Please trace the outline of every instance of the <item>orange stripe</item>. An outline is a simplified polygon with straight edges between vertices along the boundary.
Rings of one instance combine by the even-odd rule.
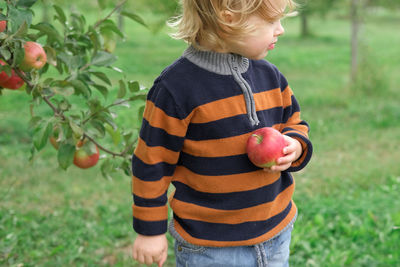
[[[283,100],[283,104],[282,102],[283,108],[285,108],[292,105],[292,102],[291,98],[293,94],[293,92],[289,86],[287,87],[282,91],[281,96]]]
[[[261,110],[265,110],[273,108],[282,106],[283,102],[282,101],[282,96],[283,98],[280,87],[275,89],[271,90],[254,94],[255,105],[257,111]]]
[[[246,106],[243,95],[241,93],[240,95],[226,98],[207,103],[197,107],[192,118],[192,123],[205,123],[225,118],[246,113]]]
[[[144,181],[134,176],[132,176],[132,192],[136,195],[143,198],[155,198],[159,197],[165,193],[168,188],[170,184],[171,180],[172,177],[166,176],[161,179],[157,181]]]
[[[214,209],[180,201],[173,198],[170,204],[175,213],[182,219],[187,219],[207,222],[211,223],[232,224],[238,224],[251,221],[260,221],[267,220],[283,211],[291,200],[294,189],[294,185],[292,184],[278,195],[273,202],[271,202],[248,208],[236,210],[224,210]]]
[[[149,122],[151,126],[163,129],[168,133],[175,136],[184,137],[186,133],[188,122],[190,120],[190,116],[183,120],[178,119],[167,115],[163,110],[155,106],[153,102],[146,100],[146,106],[143,117]]]
[[[134,205],[132,205],[133,216],[138,219],[146,221],[156,221],[167,220],[168,218],[168,207],[167,205],[159,207],[141,207]]]
[[[296,215],[297,209],[293,201],[292,202],[292,207],[288,215],[285,219],[274,228],[270,231],[256,238],[246,240],[238,241],[212,241],[203,239],[199,239],[191,236],[186,232],[183,229],[175,219],[174,221],[174,226],[179,235],[187,241],[192,244],[200,246],[213,246],[217,247],[230,246],[248,246],[258,244],[271,239],[283,230],[293,219]]]
[[[195,109],[194,114],[191,121],[193,123],[207,123],[213,121],[247,113],[246,109],[246,105],[244,100],[244,96],[241,94],[239,95],[218,100],[199,106]],[[256,110],[264,110],[280,106],[282,105],[282,97],[281,93],[280,88],[254,94]]]
[[[268,173],[261,169],[260,170],[243,174],[214,176],[203,176],[192,172],[188,169],[182,166],[177,166],[174,175],[173,180],[181,182],[196,190],[196,191],[210,193],[227,193],[244,191],[256,189],[273,183],[280,178],[280,173]]]
[[[161,162],[165,162],[171,164],[176,164],[178,160],[179,156],[179,152],[176,152],[168,149],[161,146],[149,147],[140,137],[138,140],[138,144],[135,150],[135,155],[147,164],[151,165],[156,164]]]

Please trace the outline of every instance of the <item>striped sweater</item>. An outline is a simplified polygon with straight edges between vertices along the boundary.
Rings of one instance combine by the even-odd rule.
[[[156,80],[148,95],[139,140],[132,159],[133,225],[135,231],[143,235],[158,235],[166,232],[168,219],[167,194],[171,182],[175,189],[168,199],[173,212],[173,232],[175,236],[192,244],[204,246],[232,246],[253,245],[270,239],[280,232],[296,218],[297,210],[292,198],[294,182],[291,172],[297,171],[303,168],[311,158],[312,146],[308,138],[308,124],[301,119],[299,106],[287,81],[274,65],[264,60],[250,60],[238,55],[199,51],[190,46],[180,58],[164,70]],[[250,162],[246,153],[246,143],[251,132],[262,127],[274,127],[283,133],[300,141],[304,152],[300,157],[287,171],[276,173],[267,173]]]

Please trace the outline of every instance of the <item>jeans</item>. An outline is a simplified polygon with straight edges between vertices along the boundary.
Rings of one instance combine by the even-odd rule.
[[[291,224],[288,228],[272,239],[256,245],[250,246],[226,247],[205,247],[189,244],[185,244],[176,240],[175,242],[176,267],[267,267],[289,267],[289,248],[293,226]]]

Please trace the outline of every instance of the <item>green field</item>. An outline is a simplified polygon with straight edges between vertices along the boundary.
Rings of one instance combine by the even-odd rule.
[[[400,266],[400,260],[400,142],[400,45],[400,15],[385,12],[379,15],[369,14],[362,32],[362,79],[357,87],[350,86],[349,76],[350,54],[350,26],[347,20],[336,16],[325,18],[311,18],[313,37],[305,39],[299,38],[299,20],[295,18],[284,20],[286,34],[280,38],[277,47],[268,57],[286,76],[302,108],[302,116],[311,126],[310,136],[314,146],[314,155],[308,167],[295,175],[296,185],[295,200],[300,213],[291,239],[291,266]],[[33,162],[29,161],[31,142],[28,126],[30,116],[29,97],[22,92],[6,91],[0,98],[0,266],[135,266],[130,256],[130,249],[134,236],[131,226],[131,205],[130,178],[119,173],[108,180],[102,177],[98,168],[83,171],[71,166],[66,172],[58,168],[55,150],[50,145],[36,155]],[[185,44],[168,37],[166,28],[154,35],[142,26],[126,21],[127,39],[118,43],[117,52],[119,59],[116,66],[124,70],[127,77],[149,87],[160,71],[182,53]],[[138,124],[129,108],[119,110],[119,122],[126,127]],[[167,266],[174,266],[172,249]],[[120,74],[114,74],[113,79],[118,80]]]

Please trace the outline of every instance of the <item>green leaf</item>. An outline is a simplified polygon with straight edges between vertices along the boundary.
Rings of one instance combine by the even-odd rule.
[[[48,36],[49,39],[52,40],[56,41],[61,44],[63,39],[57,30],[52,24],[44,22],[41,22],[37,24],[31,26],[31,28],[37,30],[41,33]]]
[[[100,168],[102,175],[104,178],[112,180],[112,178],[110,174],[114,169],[114,167],[112,161],[110,159],[106,159],[102,164]]]
[[[120,168],[124,171],[125,175],[130,176],[132,176],[132,173],[131,164],[129,160],[125,160],[121,163]]]
[[[56,18],[62,23],[65,25],[67,20],[66,16],[62,8],[57,5],[53,5],[53,7],[55,10],[57,14]]]
[[[25,54],[25,50],[22,44],[22,43],[17,42],[19,43],[13,43],[15,44],[14,51],[13,66],[19,66],[19,64],[23,61]]]
[[[101,38],[100,34],[92,27],[94,26],[90,26],[88,31],[88,35],[90,39],[91,40],[95,50],[97,51],[98,50],[102,47]]]
[[[104,126],[103,122],[99,121],[101,120],[92,119],[94,120],[90,120],[90,125],[94,127],[98,132],[100,136],[100,137],[104,137],[106,129]]]
[[[138,15],[134,13],[126,11],[122,11],[120,14],[127,17],[140,24],[146,27],[147,27],[147,26],[143,19]]]
[[[29,8],[33,6],[37,1],[38,0],[18,0],[17,5],[19,7]]]
[[[106,83],[111,86],[112,84],[110,80],[105,73],[101,72],[91,71],[89,72],[94,75],[98,78]]]
[[[5,60],[9,60],[11,57],[11,53],[7,48],[3,47],[1,47],[0,50],[0,54]]]
[[[121,98],[120,99],[124,97],[126,94],[126,86],[123,80],[119,80],[119,88],[117,98]]]
[[[114,144],[114,145],[118,145],[121,141],[121,134],[118,128],[114,130],[110,125],[106,124],[105,127],[105,129],[112,139]]]
[[[28,28],[28,26],[25,20],[20,26],[18,29],[13,35],[14,38],[22,37],[27,34]]]
[[[98,119],[104,122],[109,124],[109,125],[113,127],[113,129],[117,129],[118,128],[114,121],[114,120],[111,115],[107,112],[102,112],[97,115],[97,117]]]
[[[53,66],[56,66],[57,64],[57,57],[56,50],[53,48],[49,46],[45,46],[43,47],[46,53],[47,59],[47,63],[48,63]]]
[[[108,95],[108,89],[104,86],[96,84],[92,84],[91,86],[95,87],[103,96],[106,99]]]
[[[118,27],[115,23],[114,21],[108,19],[108,20],[103,21],[100,27],[100,32],[103,34],[109,34],[110,32],[110,31],[115,33],[121,37],[122,38],[124,38],[124,34],[120,31]]]
[[[84,96],[86,98],[90,97],[91,93],[90,89],[88,88],[86,84],[79,80],[73,80],[68,82],[74,87],[76,94],[80,94]]]
[[[30,24],[31,26],[33,16],[31,10],[20,9],[10,6],[9,7],[9,16],[8,18],[11,25],[10,29],[12,33],[16,33],[24,23],[24,21],[29,29]]]
[[[4,72],[3,71],[10,77],[12,76],[12,67],[9,65],[0,65],[0,72]]]
[[[35,148],[39,151],[46,145],[53,128],[53,124],[50,119],[49,121],[34,134],[33,141]]]
[[[29,127],[32,131],[33,130],[39,127],[39,125],[42,120],[42,118],[38,116],[35,116],[31,118],[29,122]]]
[[[61,146],[59,148],[57,157],[59,165],[62,169],[66,170],[73,162],[74,155],[75,151],[75,145],[70,144],[68,143],[64,143],[66,144],[61,144]]]
[[[128,84],[130,92],[138,92],[140,90],[140,86],[139,82],[135,81],[129,81]]]
[[[107,0],[97,0],[98,4],[102,11],[103,10],[107,7]]]
[[[75,135],[75,137],[80,138],[84,133],[83,129],[77,125],[77,124],[72,121],[69,121],[69,124],[72,130]]]
[[[98,51],[92,59],[91,64],[97,66],[109,66],[114,63],[117,59],[115,55],[109,53],[104,51]]]

